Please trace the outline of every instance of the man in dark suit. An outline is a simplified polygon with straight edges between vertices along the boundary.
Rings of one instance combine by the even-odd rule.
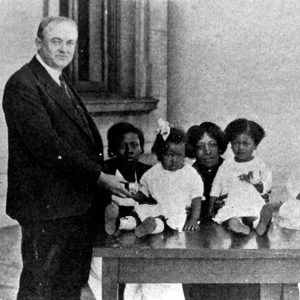
[[[8,130],[9,157],[8,170],[7,214],[19,222],[22,230],[22,253],[23,265],[18,296],[18,300],[49,299],[80,299],[81,288],[87,281],[92,250],[93,224],[91,205],[96,200],[101,202],[100,186],[120,196],[130,196],[123,184],[117,177],[101,172],[103,147],[101,138],[97,128],[78,95],[62,75],[62,71],[73,59],[78,34],[76,25],[72,20],[62,17],[49,17],[41,21],[37,34],[36,42],[38,53],[31,61],[11,76],[6,85],[3,100],[3,104]]]

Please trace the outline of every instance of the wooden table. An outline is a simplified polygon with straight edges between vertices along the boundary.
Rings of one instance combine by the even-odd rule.
[[[209,225],[202,225],[200,231],[194,232],[167,233],[150,236],[139,239],[135,237],[133,232],[122,233],[116,238],[99,235],[94,248],[94,255],[103,257],[103,300],[114,300],[118,298],[118,283],[177,283],[261,283],[261,299],[276,300],[282,299],[283,289],[283,284],[290,284],[300,282],[300,232],[280,228],[276,221],[271,227],[267,235],[260,237],[253,231],[248,237],[238,237],[223,227],[214,223]]]

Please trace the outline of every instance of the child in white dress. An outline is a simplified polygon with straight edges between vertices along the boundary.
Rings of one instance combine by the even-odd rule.
[[[163,232],[168,227],[176,231],[187,230],[197,230],[203,196],[203,183],[201,178],[195,169],[190,165],[185,165],[185,135],[183,131],[175,128],[169,128],[168,123],[160,122],[160,128],[151,151],[156,154],[159,162],[155,165],[143,175],[140,181],[140,190],[134,197],[139,203],[150,197],[154,198],[158,203],[154,205],[144,204],[136,205],[135,210],[142,222],[135,230],[136,237],[141,237],[150,234],[155,234]],[[127,300],[185,300],[181,284],[127,284],[125,289],[124,298]],[[191,209],[190,218],[186,220],[188,207]]]
[[[247,224],[253,222],[253,226],[259,235],[263,235],[266,231],[271,220],[273,211],[269,205],[266,205],[271,188],[272,182],[272,173],[261,159],[252,155],[265,135],[264,129],[256,122],[245,119],[236,119],[229,124],[225,130],[225,136],[228,142],[230,142],[234,156],[233,159],[227,159],[220,167],[214,180],[211,192],[211,213],[216,196],[228,195],[224,205],[212,219],[219,224],[226,222],[229,229],[239,234],[248,235],[250,232],[250,228]]]
[[[294,170],[288,179],[286,184],[287,198],[285,202],[280,206],[279,213],[279,225],[284,228],[296,230],[300,230],[300,167],[299,169]]]

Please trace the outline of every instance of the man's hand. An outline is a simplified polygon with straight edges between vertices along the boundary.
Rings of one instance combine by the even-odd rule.
[[[98,179],[98,185],[101,186],[110,191],[114,194],[118,196],[123,198],[127,197],[131,198],[131,193],[125,189],[125,185],[123,184],[127,183],[127,181],[119,177],[101,172],[101,173]]]

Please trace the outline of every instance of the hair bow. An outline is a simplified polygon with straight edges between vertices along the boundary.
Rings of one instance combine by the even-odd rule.
[[[159,120],[158,118],[158,127],[156,131],[157,133],[161,135],[164,140],[166,140],[168,137],[170,133],[170,128],[169,123],[168,121],[164,121],[164,120],[160,118]]]

